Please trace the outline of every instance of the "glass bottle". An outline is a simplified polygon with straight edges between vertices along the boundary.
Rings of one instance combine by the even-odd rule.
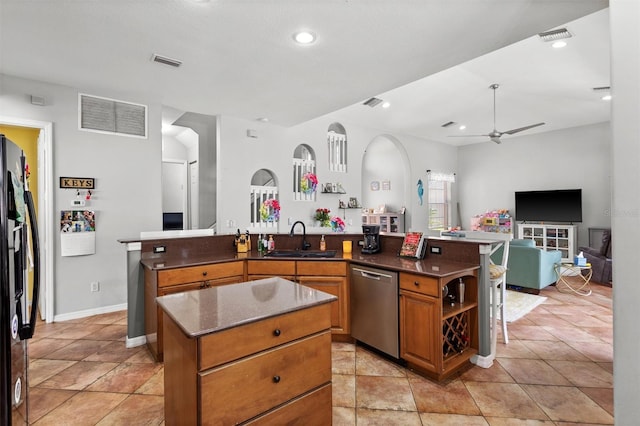
[[[325,251],[326,249],[326,243],[324,235],[321,236],[320,245],[320,251]]]

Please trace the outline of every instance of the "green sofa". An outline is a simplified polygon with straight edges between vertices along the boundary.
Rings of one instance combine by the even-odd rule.
[[[530,289],[539,290],[557,281],[557,276],[555,270],[555,265],[561,262],[561,252],[557,250],[545,251],[535,246],[535,242],[530,239],[515,239],[510,242],[506,279],[508,285],[518,287],[525,287]],[[497,259],[501,259],[502,253],[498,250],[494,255]]]

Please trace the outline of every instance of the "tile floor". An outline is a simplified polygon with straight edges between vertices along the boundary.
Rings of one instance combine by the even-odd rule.
[[[359,346],[333,343],[333,425],[528,425],[613,424],[613,346],[611,288],[593,284],[593,295],[586,297],[561,293],[549,286],[540,293],[548,299],[527,316],[509,325],[510,344],[498,343],[498,358],[490,369],[474,367],[443,383],[431,381],[386,360]],[[33,425],[163,425],[163,365],[154,362],[145,347],[126,349],[123,342],[126,334],[126,312],[116,312],[73,321],[38,325],[30,349],[30,420]]]

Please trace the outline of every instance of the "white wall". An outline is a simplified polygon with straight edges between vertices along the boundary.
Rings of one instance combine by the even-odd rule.
[[[105,92],[91,87],[73,88],[0,75],[0,110],[3,116],[53,122],[53,148],[54,206],[57,224],[61,209],[70,209],[70,201],[75,198],[74,190],[58,188],[59,176],[95,178],[96,187],[88,208],[96,211],[96,255],[69,257],[60,257],[60,238],[57,232],[54,246],[54,316],[126,303],[126,276],[120,265],[124,265],[124,247],[116,240],[135,237],[141,232],[161,229],[160,169],[161,165],[161,108],[158,100],[153,97],[130,93]],[[148,140],[82,131],[78,130],[78,91],[95,95],[148,105]],[[45,97],[45,106],[34,106],[29,101],[29,95]],[[100,281],[100,292],[90,292],[91,281]]]
[[[489,142],[460,147],[458,153],[459,197],[463,228],[468,228],[471,217],[489,210],[506,208],[515,213],[514,191],[582,188],[583,206],[583,222],[579,224],[578,245],[588,245],[588,227],[610,227],[611,187],[611,136],[609,123],[592,125],[514,138],[505,138],[501,144]]]
[[[640,3],[636,0],[610,0],[610,6],[612,58],[611,63],[611,83],[613,99],[612,108],[613,160],[612,240],[614,261],[613,265],[614,347],[614,414],[616,424],[623,425],[637,424],[640,417],[640,405],[637,400],[640,387],[640,365],[638,361],[640,342],[638,335],[640,288],[638,284],[638,264],[640,259],[636,248],[640,237],[640,77]]]
[[[308,226],[314,224],[313,215],[316,208],[324,207],[331,209],[331,214],[344,214],[338,208],[338,200],[353,197],[363,200],[362,167],[364,152],[371,141],[381,136],[397,140],[404,148],[410,161],[404,199],[409,201],[406,206],[408,223],[412,223],[412,229],[426,229],[427,219],[427,205],[419,206],[415,184],[420,177],[424,182],[427,169],[449,170],[454,172],[457,162],[457,148],[405,135],[390,135],[377,129],[367,129],[341,121],[339,116],[331,114],[291,128],[286,128],[225,116],[220,117],[219,126],[218,169],[218,205],[219,233],[228,233],[247,228],[249,223],[248,195],[251,176],[256,170],[264,168],[272,171],[277,177],[280,194],[279,199],[282,207],[279,232],[286,233],[289,229],[288,219],[304,221]],[[320,182],[340,182],[348,194],[317,194],[317,201],[293,201],[292,186],[292,158],[295,147],[302,143],[311,146],[316,153],[317,175]],[[348,173],[329,172],[326,136],[329,125],[337,121],[346,128],[348,148]],[[346,210],[346,219],[354,224],[346,227],[348,232],[361,232],[361,212],[357,210]],[[246,138],[246,129],[256,129],[258,138]],[[228,220],[233,220],[236,225],[231,227],[226,226]],[[320,228],[313,229],[308,228],[307,232],[322,232]]]

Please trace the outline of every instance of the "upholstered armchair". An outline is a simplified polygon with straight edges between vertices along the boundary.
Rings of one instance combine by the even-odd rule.
[[[592,272],[592,280],[604,284],[608,284],[612,282],[612,265],[611,242],[611,231],[606,229],[603,233],[602,239],[600,247],[593,248],[591,247],[579,247],[579,251],[583,252],[583,254],[587,262],[591,264]]]
[[[535,242],[530,239],[513,239],[510,244],[506,278],[508,285],[539,290],[557,281],[557,276],[555,270],[555,265],[561,262],[562,255],[560,251],[556,250],[546,251],[535,246]]]

